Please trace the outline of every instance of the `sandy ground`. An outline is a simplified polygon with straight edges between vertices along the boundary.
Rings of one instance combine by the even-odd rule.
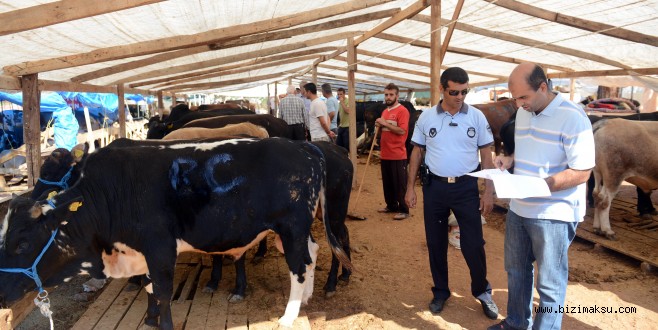
[[[440,315],[432,315],[427,308],[432,296],[430,289],[432,285],[425,242],[422,209],[412,209],[412,217],[402,221],[393,221],[391,215],[378,214],[376,210],[384,206],[379,165],[369,165],[359,201],[355,203],[357,189],[353,191],[350,212],[368,217],[365,221],[347,221],[351,236],[353,263],[357,269],[349,285],[339,287],[337,294],[329,300],[324,297],[322,289],[330,263],[329,251],[320,225],[315,226],[316,237],[321,246],[315,285],[315,295],[302,310],[307,314],[314,329],[483,329],[497,322],[488,319],[483,315],[479,302],[470,295],[470,280],[468,270],[460,251],[449,247],[451,297]],[[655,329],[658,324],[658,276],[656,272],[646,273],[641,270],[637,261],[577,239],[570,249],[570,276],[566,305],[574,307],[608,307],[616,311],[620,308],[631,308],[630,313],[593,314],[589,313],[569,313],[564,316],[563,329]],[[487,217],[484,233],[489,273],[488,278],[494,290],[494,298],[501,312],[499,319],[505,318],[507,303],[507,279],[503,264],[504,210],[498,209]],[[73,284],[61,286],[52,296],[57,329],[69,328],[89,304],[72,301],[71,297],[80,291],[80,280]],[[19,329],[47,328],[45,319],[33,312]],[[248,270],[249,282],[269,275]],[[361,159],[357,179],[362,179],[365,159]],[[417,194],[422,198],[420,187],[416,187]],[[535,306],[539,296],[535,293]]]

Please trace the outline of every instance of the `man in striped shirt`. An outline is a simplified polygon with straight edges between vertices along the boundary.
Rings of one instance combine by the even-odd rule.
[[[564,306],[568,277],[568,248],[574,237],[578,222],[582,222],[586,209],[586,182],[595,164],[594,142],[591,124],[582,108],[550,90],[546,76],[540,66],[530,63],[522,63],[515,68],[509,78],[509,89],[519,108],[516,115],[515,152],[510,156],[497,156],[493,162],[498,168],[507,169],[514,163],[514,173],[518,174],[544,178],[551,192],[551,197],[511,199],[506,221],[505,252],[505,268],[508,274],[508,297],[507,318],[488,329],[561,329],[562,313],[537,313],[533,322],[532,316],[534,267],[533,262],[537,261],[537,290],[540,296],[539,309],[557,311],[559,306]]]
[[[291,138],[294,140],[306,140],[306,129],[308,126],[308,117],[303,100],[295,95],[295,87],[291,85],[287,87],[287,95],[281,100],[279,105],[280,111],[280,118],[284,120],[289,126],[291,133]]]

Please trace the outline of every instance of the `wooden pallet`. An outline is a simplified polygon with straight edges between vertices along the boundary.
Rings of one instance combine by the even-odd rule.
[[[283,315],[289,288],[289,278],[286,264],[282,255],[267,257],[261,264],[255,265],[247,263],[247,273],[267,273],[269,278],[253,278],[248,284],[247,298],[242,303],[228,303],[229,291],[234,285],[235,273],[233,264],[223,265],[223,278],[216,293],[204,293],[202,290],[210,276],[211,258],[197,254],[183,254],[178,258],[174,276],[174,296],[171,303],[173,320],[175,329],[278,329],[277,318]],[[106,288],[75,324],[72,329],[138,329],[143,328],[147,305],[147,294],[143,289],[136,291],[125,291],[127,279],[115,279],[110,281]],[[310,329],[310,323],[303,310],[294,325],[294,329]]]

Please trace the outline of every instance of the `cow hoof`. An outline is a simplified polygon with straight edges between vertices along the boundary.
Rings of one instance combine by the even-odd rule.
[[[349,284],[350,280],[350,275],[346,275],[344,274],[338,277],[339,285],[345,285]]]
[[[130,283],[130,282],[125,286],[124,290],[128,292],[135,291],[141,289],[141,285],[139,285],[135,283]]]
[[[230,294],[229,297],[228,301],[231,303],[238,303],[244,301],[244,298],[246,298],[242,295],[234,294]]]
[[[284,316],[279,319],[278,322],[281,326],[288,328],[293,328],[294,318],[289,318]]]
[[[610,240],[613,241],[617,241],[617,237],[615,233],[605,233],[605,237]]]
[[[262,263],[264,261],[264,257],[262,256],[254,256],[252,260],[251,261],[252,264],[256,265]]]
[[[329,299],[333,297],[336,293],[336,291],[328,291],[326,292],[325,293],[325,298]]]
[[[214,293],[216,290],[216,288],[208,287],[210,286],[205,286],[202,290],[203,293]]]
[[[640,214],[639,217],[644,220],[653,220],[652,213],[643,213],[645,214]]]
[[[159,327],[157,318],[151,318],[147,317],[144,321],[144,325],[146,328],[147,329],[151,328],[155,328]]]

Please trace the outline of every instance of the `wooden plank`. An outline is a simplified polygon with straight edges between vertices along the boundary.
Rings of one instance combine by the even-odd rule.
[[[419,0],[401,11],[364,34],[364,35],[359,37],[354,40],[354,45],[357,46],[367,40],[387,29],[393,26],[406,19],[414,16],[429,6],[429,0]]]
[[[486,58],[492,60],[516,64],[520,64],[526,61],[524,60],[501,55],[497,55],[489,53],[467,49],[448,46],[448,52],[469,56]],[[381,33],[375,37],[387,40],[407,44],[417,47],[431,49],[431,45],[430,42],[419,40],[415,40],[411,38],[385,33]],[[560,71],[574,71],[568,68],[547,63],[535,62],[546,69],[552,69]]]
[[[212,294],[203,292],[203,288],[205,287],[205,283],[210,279],[211,269],[204,267],[201,272],[197,285],[193,301],[186,321],[185,328],[193,330],[196,329],[204,329],[205,327],[211,304]]]
[[[173,301],[171,304],[172,318],[174,325],[174,329],[181,330],[185,328],[185,324],[192,302],[193,301],[188,300],[181,302]]]
[[[441,46],[439,59],[442,60],[445,56],[449,44],[457,21],[460,13],[463,6],[464,0],[459,0],[455,6],[455,9],[451,21],[452,22],[449,26],[446,34],[445,39],[442,43],[439,38],[439,43]],[[439,11],[439,27],[440,25],[440,9]]]
[[[229,302],[227,308],[227,320],[226,325],[227,329],[245,330],[249,328],[247,327],[248,317],[248,305],[249,295],[251,292],[246,293],[245,301],[234,303]],[[235,265],[232,263],[223,268],[223,277],[222,281],[227,282],[230,291],[234,286],[236,276]],[[250,269],[245,269],[248,274]],[[246,262],[246,266],[248,266],[249,262]]]
[[[40,147],[41,149],[40,138],[41,131],[40,128],[40,104],[41,94],[38,85],[38,74],[29,74],[21,77],[23,101],[23,130],[24,143],[26,147],[26,163],[27,161],[28,188],[33,187],[39,177],[41,164]]]
[[[127,71],[154,64],[182,57],[219,49],[224,49],[268,41],[279,40],[314,32],[330,30],[355,24],[362,23],[391,16],[400,11],[399,7],[383,10],[345,18],[302,27],[270,32],[266,32],[254,35],[250,35],[214,44],[195,47],[177,51],[168,52],[143,59],[137,60],[108,67],[90,72],[77,76],[71,78],[71,81],[76,82],[86,81],[109,75]]]
[[[202,267],[201,263],[198,263],[189,273],[186,280],[180,295],[176,302],[181,303],[188,299],[192,290],[194,289],[194,285],[200,272]]]
[[[549,78],[568,78],[589,77],[606,76],[610,76],[641,75],[654,75],[658,74],[658,67],[651,68],[639,68],[624,70],[599,70],[585,71],[573,72],[566,72],[550,73],[546,76]]]
[[[166,76],[178,73],[186,73],[197,70],[206,69],[210,67],[239,62],[264,56],[277,55],[286,52],[322,45],[354,35],[362,33],[359,31],[348,31],[329,36],[324,38],[302,41],[280,46],[266,48],[255,51],[242,53],[210,60],[154,70],[144,73],[123,78],[115,82],[115,84],[132,82],[159,77]]]
[[[298,58],[306,58],[306,56],[316,56],[320,53],[336,50],[336,47],[320,47],[311,49],[264,57],[260,57],[246,61],[242,61],[238,64],[234,64],[213,68],[208,70],[196,71],[173,76],[168,76],[164,78],[155,79],[142,81],[130,84],[131,87],[133,87],[156,84],[189,78],[195,78],[203,75],[212,74],[229,74],[230,70],[234,70],[252,66],[261,65],[268,63]]]
[[[95,326],[95,328],[100,329],[114,329],[120,322],[131,306],[138,295],[139,291],[132,291],[122,290],[109,307],[103,316]]]
[[[210,303],[210,311],[207,318],[205,329],[212,330],[221,329],[225,329],[227,321],[228,311],[228,295],[229,289],[232,285],[229,286],[226,274],[228,267],[224,267],[223,272],[223,280],[219,282],[218,288],[212,295]],[[222,265],[218,265],[219,267],[223,267]]]
[[[119,324],[118,323],[117,329],[122,330],[131,330],[138,329],[141,324],[142,324],[146,314],[148,303],[148,296],[147,292],[142,288],[137,295],[130,308],[126,313]]]
[[[0,36],[57,24],[112,12],[160,2],[164,0],[134,0],[90,2],[87,0],[63,0],[29,7],[11,11],[0,14]]]
[[[622,240],[612,241],[588,231],[583,229],[579,225],[579,230],[577,230],[577,236],[589,241],[595,243],[612,250],[631,257],[640,261],[646,262],[655,267],[658,267],[658,255],[655,248],[651,250],[639,251],[635,249],[631,249],[627,246],[624,245]]]
[[[122,290],[128,280],[124,278],[125,279],[112,279],[106,286],[106,287],[101,294],[73,326],[71,330],[82,330],[93,329],[94,327],[106,312],[108,308],[114,301]]]
[[[183,37],[177,36],[139,42],[133,44],[101,48],[89,52],[42,60],[21,63],[7,66],[3,68],[5,74],[17,76],[62,69],[150,54],[199,46],[263,32],[275,30],[316,21],[321,19],[386,3],[393,0],[354,0],[321,8],[317,8],[304,12],[297,12],[293,14],[262,21],[252,22],[207,31],[197,34]]]
[[[454,23],[455,29],[471,33],[515,43],[531,47],[569,55],[594,61],[611,65],[617,67],[624,67],[624,65],[619,62],[583,51],[557,45],[551,44],[546,44],[546,42],[518,36],[502,32],[480,28],[475,26],[459,22]],[[418,14],[412,20],[429,23],[431,18],[427,15]]]
[[[485,0],[501,7],[535,17],[561,24],[585,30],[620,39],[624,41],[630,41],[654,46],[658,48],[658,37],[644,34],[602,23],[562,14],[546,10],[513,0]]]

